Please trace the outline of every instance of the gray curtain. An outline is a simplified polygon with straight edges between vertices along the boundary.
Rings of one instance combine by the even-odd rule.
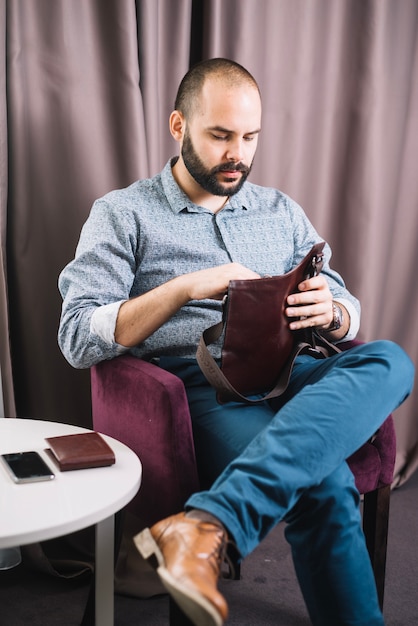
[[[7,148],[7,124],[6,101],[6,74],[5,69],[6,31],[4,27],[6,17],[5,4],[0,2],[0,52],[2,61],[0,71],[0,372],[1,396],[0,414],[3,418],[6,405],[8,413],[14,415],[15,411],[9,344],[9,332],[7,298],[6,240],[7,208],[7,183],[8,171]]]
[[[418,216],[418,4],[416,0],[7,0],[0,0],[1,89],[0,106],[0,302],[1,366],[6,414],[58,420],[90,427],[89,371],[73,371],[59,352],[56,341],[61,302],[57,289],[58,273],[73,256],[79,232],[94,199],[112,189],[158,172],[176,149],[168,133],[168,120],[179,81],[192,62],[214,56],[227,56],[245,65],[256,77],[262,90],[264,113],[262,135],[252,175],[253,182],[278,187],[302,204],[315,226],[334,249],[333,266],[343,274],[350,289],[360,298],[364,307],[360,339],[389,338],[403,346],[416,363],[418,350],[418,290],[416,284]],[[418,399],[415,393],[395,415],[398,442],[397,485],[404,481],[418,466]]]

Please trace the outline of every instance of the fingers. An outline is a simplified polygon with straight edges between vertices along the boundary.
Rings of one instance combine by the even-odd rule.
[[[287,300],[286,314],[291,319],[289,326],[291,330],[297,330],[312,327],[327,328],[333,320],[332,303],[332,296],[326,280],[323,276],[318,276],[302,282],[299,286],[300,292],[290,295]]]
[[[187,275],[189,298],[198,300],[206,298],[217,299],[222,299],[227,291],[230,280],[236,280],[253,279],[260,278],[258,274],[238,263],[231,263],[224,265],[197,271]]]
[[[291,320],[288,327],[292,330],[299,330],[299,329],[315,327],[320,328],[328,328],[332,320],[332,308],[328,306],[324,308],[322,304],[313,305],[304,307],[290,308],[286,309],[286,314]]]

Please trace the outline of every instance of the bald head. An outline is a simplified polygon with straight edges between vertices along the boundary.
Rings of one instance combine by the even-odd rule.
[[[175,102],[175,109],[181,112],[185,119],[189,119],[199,110],[200,100],[204,85],[208,79],[219,83],[228,88],[246,86],[256,89],[259,95],[259,89],[257,83],[251,74],[241,65],[233,61],[222,58],[214,58],[202,62],[194,66],[184,77],[180,84]]]

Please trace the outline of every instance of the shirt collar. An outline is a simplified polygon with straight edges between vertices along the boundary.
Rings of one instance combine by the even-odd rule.
[[[165,194],[172,210],[175,214],[183,211],[194,212],[200,212],[205,209],[194,204],[178,185],[173,176],[172,169],[178,157],[174,157],[167,162],[161,173],[161,179]],[[246,210],[249,208],[246,196],[245,189],[247,183],[244,184],[240,191],[229,198],[229,200],[223,210],[233,211],[237,209]]]

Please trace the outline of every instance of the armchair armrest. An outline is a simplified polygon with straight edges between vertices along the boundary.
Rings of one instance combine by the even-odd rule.
[[[140,458],[143,468],[143,477],[140,491],[127,507],[147,524],[152,524],[161,519],[181,510],[187,497],[199,488],[190,415],[183,382],[174,375],[152,364],[129,355],[124,355],[91,367],[91,383],[93,422],[94,429],[115,438],[129,446]]]

